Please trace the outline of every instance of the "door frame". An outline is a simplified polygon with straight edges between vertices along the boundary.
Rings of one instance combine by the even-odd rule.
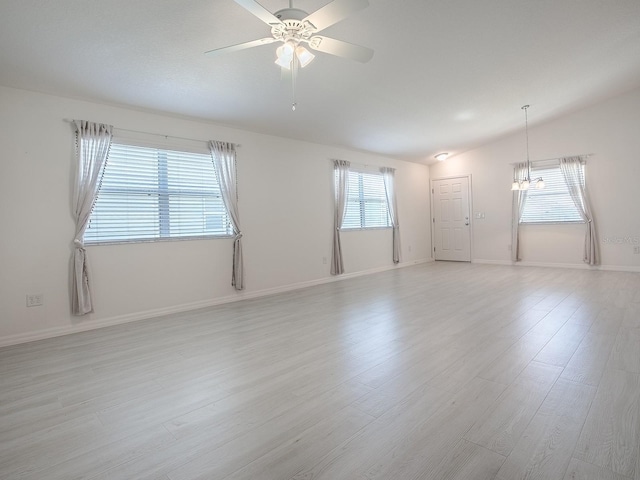
[[[435,236],[434,225],[435,221],[434,206],[434,182],[441,180],[448,180],[460,178],[468,178],[468,186],[469,220],[470,224],[469,227],[470,255],[469,263],[473,263],[473,244],[474,246],[473,237],[474,218],[473,209],[472,182],[472,174],[462,174],[460,175],[456,175],[444,176],[430,179],[430,227],[432,247],[431,250],[431,259],[435,261]]]

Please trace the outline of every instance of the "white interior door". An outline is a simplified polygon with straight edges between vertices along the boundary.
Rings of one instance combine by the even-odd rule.
[[[432,194],[434,238],[434,253],[435,260],[463,261],[471,261],[470,246],[470,217],[469,194],[469,177],[458,177],[456,178],[433,180],[432,185]]]

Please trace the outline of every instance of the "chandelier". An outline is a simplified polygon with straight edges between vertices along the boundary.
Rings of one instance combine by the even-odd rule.
[[[530,105],[525,105],[521,108],[525,113],[525,124],[526,146],[526,177],[522,180],[518,178],[517,174],[518,168],[514,169],[514,177],[511,189],[512,191],[527,190],[533,185],[534,185],[536,189],[544,189],[544,181],[541,177],[531,180],[531,164],[529,154],[528,120],[527,111]]]

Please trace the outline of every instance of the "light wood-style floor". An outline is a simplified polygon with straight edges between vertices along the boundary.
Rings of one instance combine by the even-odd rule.
[[[0,475],[1,479],[308,480],[497,479],[592,480],[640,480],[640,275],[632,273],[440,263],[405,268],[259,299],[0,349]]]

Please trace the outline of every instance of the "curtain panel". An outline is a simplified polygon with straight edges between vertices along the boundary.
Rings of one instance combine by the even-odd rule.
[[[583,256],[583,262],[590,265],[597,265],[599,261],[597,243],[596,228],[591,208],[587,189],[582,183],[580,174],[581,164],[581,157],[568,157],[560,159],[560,167],[570,194],[575,205],[582,218],[586,224],[586,229]]]
[[[335,185],[334,190],[334,226],[331,265],[330,274],[337,275],[344,273],[344,268],[343,257],[341,248],[340,231],[343,223],[346,207],[346,200],[348,193],[348,182],[350,162],[341,160],[334,160]]]
[[[214,166],[215,171],[219,181],[223,201],[229,214],[234,235],[234,240],[232,266],[232,279],[231,284],[237,290],[244,290],[244,275],[242,245],[242,235],[240,224],[238,205],[236,161],[236,152],[235,145],[231,143],[218,141],[209,141],[209,148]]]
[[[520,220],[523,212],[527,197],[527,190],[516,190],[512,192],[512,238],[511,259],[514,263],[522,260],[521,256],[520,241]],[[520,181],[527,177],[527,163],[520,163],[514,166],[514,180]]]
[[[76,129],[76,150],[77,164],[73,203],[74,207],[73,213],[76,226],[75,236],[73,241],[74,245],[71,288],[72,314],[77,315],[85,315],[94,311],[91,295],[91,286],[88,268],[87,253],[84,247],[84,234],[88,225],[92,209],[95,203],[106,164],[113,135],[113,126],[85,121],[75,120],[74,124]]]
[[[398,264],[401,260],[400,236],[397,203],[395,188],[395,169],[387,167],[381,167],[380,171],[383,177],[384,184],[389,216],[393,230],[393,239],[392,256],[394,264]]]

